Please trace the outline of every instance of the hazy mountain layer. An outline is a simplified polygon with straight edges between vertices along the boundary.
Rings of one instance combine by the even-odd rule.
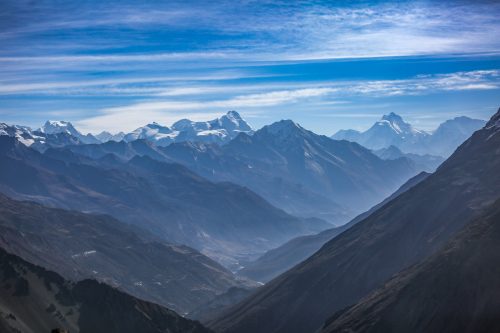
[[[226,180],[246,186],[258,193],[275,205],[300,216],[313,216],[339,223],[348,221],[348,217],[375,204],[398,188],[402,183],[415,174],[414,169],[409,160],[386,161],[382,160],[366,149],[354,143],[336,141],[324,136],[317,135],[304,129],[290,120],[286,120],[264,127],[251,136],[242,134],[222,147],[189,144],[171,145],[162,149],[169,158],[186,165],[200,174],[214,180]]]
[[[2,159],[0,166],[0,190],[13,197],[33,200],[53,206],[89,212],[106,213],[150,231],[166,240],[192,246],[229,265],[236,264],[239,257],[251,258],[296,236],[320,231],[328,227],[327,222],[297,219],[272,206],[259,196],[245,188],[228,183],[213,183],[193,173],[179,164],[170,164],[139,156],[125,162],[109,156],[100,161],[87,159],[67,151],[50,151],[44,155],[26,147],[11,137],[0,136],[0,155]]]
[[[77,212],[44,207],[35,203],[14,201],[0,194],[0,246],[8,251],[34,263],[55,271],[69,279],[76,280],[91,278],[106,282],[138,297],[158,303],[183,313],[198,307],[235,286],[242,286],[231,273],[215,262],[189,247],[161,242],[110,217],[85,214]]]
[[[359,143],[362,145],[371,149],[377,150],[394,146],[406,153],[411,153],[423,155],[436,155],[447,157],[464,141],[475,131],[481,128],[486,123],[483,120],[473,119],[463,116],[448,120],[443,123],[432,133],[419,130],[403,120],[402,117],[394,113],[390,113],[389,115],[385,115],[370,128],[363,132],[352,130],[341,130],[331,137],[337,140],[345,140]]]
[[[238,271],[238,275],[244,276],[260,282],[267,282],[306,259],[320,249],[324,244],[376,211],[387,203],[406,191],[419,183],[430,175],[427,173],[423,172],[412,178],[402,186],[394,193],[382,202],[373,207],[368,211],[359,215],[348,223],[342,226],[326,230],[318,234],[298,237],[291,240],[277,248],[271,250],[266,253],[255,261],[246,264],[242,270]]]
[[[415,169],[421,171],[430,172],[434,172],[439,165],[446,159],[444,157],[438,156],[426,154],[427,155],[422,155],[410,153],[404,153],[395,146],[391,145],[391,146],[377,150],[372,151],[379,157],[386,160],[393,160],[401,158],[407,158],[413,162]]]

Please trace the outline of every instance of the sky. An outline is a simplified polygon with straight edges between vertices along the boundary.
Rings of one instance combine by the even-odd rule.
[[[500,106],[500,1],[162,1],[100,0],[88,1],[0,0],[0,122],[38,127],[48,120],[69,120],[82,132],[129,131],[152,122],[169,125],[180,119],[209,120],[235,109],[255,128],[283,119],[292,119],[306,128],[321,134],[331,135],[341,128],[366,129],[384,114],[396,112],[420,129],[431,130],[444,120],[462,115],[483,119],[489,118]]]

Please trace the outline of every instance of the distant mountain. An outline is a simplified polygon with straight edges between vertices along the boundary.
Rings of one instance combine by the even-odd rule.
[[[96,139],[103,143],[110,141],[114,141],[119,142],[123,140],[125,136],[125,134],[124,132],[120,132],[116,134],[113,134],[109,132],[105,131],[103,131],[95,136]]]
[[[26,146],[42,152],[51,147],[64,147],[70,145],[78,145],[83,144],[80,140],[67,133],[62,133],[50,134],[34,131],[30,128],[26,126],[12,125],[8,125],[4,123],[0,123],[0,136],[8,136],[13,137]]]
[[[85,144],[100,143],[100,141],[91,134],[84,135],[74,128],[74,126],[70,122],[62,121],[48,121],[37,131],[46,134],[54,134],[65,133],[70,135],[76,138]]]
[[[402,117],[392,112],[389,114],[384,116],[365,132],[360,132],[352,130],[338,132],[331,138],[338,140],[346,140],[359,143],[364,146],[371,149],[379,149],[388,147],[392,145],[399,147],[417,144],[430,135],[428,133],[416,129],[402,119]]]
[[[0,247],[31,262],[57,272],[69,280],[96,279],[120,288],[133,295],[168,307],[182,313],[188,312],[211,300],[233,287],[245,287],[243,283],[236,280],[231,273],[212,260],[193,249],[186,246],[169,244],[107,216],[99,216],[45,207],[31,202],[21,202],[10,199],[0,194]]]
[[[398,274],[378,290],[364,298],[357,304],[337,314],[328,321],[322,331],[326,333],[343,332],[463,332],[500,332],[498,317],[500,310],[500,284],[500,269],[496,263],[500,262],[500,201],[497,201],[488,211],[469,225],[452,240],[440,251],[423,262]]]
[[[263,282],[267,282],[271,280],[306,259],[317,251],[326,243],[335,237],[372,214],[389,202],[419,183],[428,177],[428,173],[422,172],[405,183],[395,192],[387,198],[367,211],[359,215],[348,223],[342,226],[326,230],[314,235],[301,236],[293,239],[275,249],[270,250],[253,262],[246,263],[244,268],[236,273],[239,275],[247,277],[255,281]]]
[[[434,254],[463,227],[485,212],[491,204],[500,198],[500,149],[500,110],[483,129],[476,132],[456,150],[454,154],[439,167],[436,172],[327,243],[317,252],[306,260],[257,290],[246,299],[223,313],[220,317],[208,325],[218,332],[269,332],[278,333],[313,332],[319,329],[328,318],[338,311],[357,302],[380,286],[393,275]]]
[[[483,120],[473,119],[463,116],[443,122],[432,134],[428,143],[428,147],[426,150],[430,154],[448,156],[464,141],[475,131],[484,126],[486,122]]]
[[[195,122],[184,120],[178,122],[168,129],[156,124],[135,132],[127,143],[116,142],[106,133],[98,136],[103,140],[110,140],[103,144],[98,143],[82,145],[82,135],[68,122],[48,122],[41,133],[45,137],[54,135],[66,136],[71,140],[48,144],[45,138],[40,148],[36,143],[29,147],[44,151],[51,147],[66,147],[76,153],[95,159],[112,154],[125,161],[137,155],[146,156],[165,162],[176,162],[187,166],[198,174],[217,182],[229,181],[250,188],[274,205],[294,215],[324,219],[336,224],[343,224],[356,214],[368,208],[392,192],[406,180],[418,171],[408,160],[392,161],[380,161],[369,152],[351,144],[338,143],[308,131],[290,121],[279,122],[263,128],[254,136],[252,130],[236,112],[232,111],[226,115],[211,122]],[[199,141],[214,141],[203,139],[204,135],[197,136],[207,129],[231,133],[225,140],[237,135],[233,140],[224,145],[208,144]],[[182,141],[164,147],[158,146],[159,141],[170,142],[175,133],[175,140]],[[292,142],[297,145],[294,152],[288,145]],[[259,155],[250,152],[261,150],[266,153]],[[185,141],[196,134],[195,141]],[[18,135],[18,140],[28,140]]]
[[[181,163],[201,175],[213,181],[222,182],[228,181],[242,185],[261,195],[268,201],[292,214],[304,217],[311,216],[324,219],[341,224],[349,220],[350,216],[388,195],[416,172],[411,161],[403,159],[396,161],[382,161],[369,151],[356,144],[335,141],[315,134],[290,121],[285,121],[261,129],[251,136],[243,133],[230,142],[222,146],[197,142],[189,142],[175,143],[165,147],[159,147],[147,140],[137,140],[130,142],[108,142],[104,144],[67,147],[73,152],[95,159],[100,159],[111,153],[124,160],[130,159],[134,156],[147,156],[160,161]],[[275,127],[289,123],[291,131],[268,132],[268,127]],[[342,204],[337,203],[333,196],[338,197]],[[361,198],[369,200],[360,205]],[[285,137],[284,141],[278,141],[279,136]],[[252,152],[263,152],[256,155]]]
[[[358,143],[370,149],[377,150],[394,146],[406,153],[437,155],[447,157],[464,141],[475,131],[483,127],[486,121],[462,117],[458,117],[447,121],[441,124],[433,133],[429,133],[416,129],[411,125],[403,120],[402,117],[394,113],[390,113],[389,115],[385,115],[370,128],[364,132],[352,130],[341,130],[331,137],[336,140],[345,140]]]
[[[92,333],[134,333],[138,332],[151,333],[171,332],[186,333],[206,333],[211,332],[198,323],[183,318],[172,311],[158,305],[137,299],[119,290],[93,280],[84,280],[76,283],[66,280],[56,273],[44,269],[27,262],[16,256],[9,254],[4,250],[0,248],[0,330],[5,333],[13,333],[24,332],[29,333],[50,332],[55,328],[65,329],[71,332]]]
[[[179,120],[170,127],[164,126],[157,123],[152,123],[145,126],[141,127],[130,133],[125,135],[123,139],[128,142],[141,139],[153,142],[161,146],[165,146],[175,142],[182,142],[189,141],[211,143],[224,143],[229,141],[235,137],[240,133],[246,133],[251,134],[253,131],[249,124],[235,111],[229,111],[224,116],[210,121],[202,122],[196,122],[186,119]]]
[[[185,165],[203,176],[215,181],[230,181],[247,187],[261,195],[275,205],[293,214],[327,219],[335,223],[343,224],[353,215],[377,203],[416,173],[409,160],[386,161],[382,160],[366,149],[355,143],[336,141],[324,136],[314,134],[290,120],[284,120],[261,128],[251,136],[243,133],[225,145],[218,147],[194,143],[174,144],[160,149],[171,160]]]
[[[417,170],[421,171],[430,172],[434,172],[437,167],[443,162],[444,162],[445,158],[438,156],[426,154],[427,155],[422,155],[410,153],[403,153],[400,149],[393,145],[377,150],[372,151],[379,157],[385,160],[395,160],[401,158],[407,158],[413,162]]]
[[[181,165],[161,162],[146,156],[136,156],[127,161],[106,157],[101,160],[93,160],[66,150],[48,150],[44,155],[26,147],[13,138],[0,135],[0,190],[14,198],[34,200],[48,205],[88,212],[105,213],[150,231],[166,240],[191,246],[229,266],[238,264],[240,256],[248,259],[300,235],[317,232],[325,229],[330,225],[323,221],[295,218],[276,208],[248,189],[229,183],[213,183],[195,174]],[[130,143],[137,149],[148,149],[146,142]],[[122,144],[109,142],[105,146]]]

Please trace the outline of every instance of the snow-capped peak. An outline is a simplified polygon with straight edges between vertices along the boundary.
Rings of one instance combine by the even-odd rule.
[[[84,135],[75,128],[70,122],[64,121],[46,121],[46,123],[39,129],[36,131],[46,134],[58,134],[63,133],[68,134],[78,139],[82,142],[88,144],[99,143],[100,141],[90,134]]]
[[[252,131],[251,126],[242,118],[238,112],[234,111],[228,111],[226,114],[216,120],[219,125],[224,128],[231,131],[247,132]]]
[[[382,118],[382,120],[386,120],[390,122],[399,123],[404,123],[404,121],[401,116],[393,112],[392,112],[387,115],[383,115]]]
[[[253,133],[251,128],[241,117],[236,111],[229,111],[224,115],[211,121],[194,121],[187,119],[182,119],[174,123],[170,128],[154,122],[140,128],[125,136],[125,141],[132,141],[138,139],[145,139],[156,143],[160,145],[167,145],[173,142],[196,141],[200,142],[221,143],[227,142],[238,135],[239,133],[244,132],[249,134]]]
[[[412,135],[419,134],[425,134],[424,132],[413,128],[411,124],[405,122],[401,116],[393,112],[392,112],[387,115],[383,115],[380,121],[378,121],[374,126],[386,126],[392,129],[396,134],[401,135],[408,134]]]
[[[64,121],[53,121],[49,120],[38,130],[43,133],[50,134],[66,133],[70,134],[79,133],[73,126],[70,122]]]

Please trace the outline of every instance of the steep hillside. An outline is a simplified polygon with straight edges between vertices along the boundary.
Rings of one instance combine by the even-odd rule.
[[[441,250],[422,263],[398,274],[377,291],[371,294],[352,307],[332,318],[321,332],[451,332],[500,332],[498,317],[500,310],[500,268],[497,264],[500,260],[500,202],[497,202],[483,215],[468,226]]]
[[[57,274],[29,263],[0,249],[0,330],[7,333],[13,332],[34,333],[49,332],[56,328],[63,328],[76,333],[121,333],[134,332],[155,333],[166,332],[199,333],[210,332],[200,324],[183,318],[172,311],[152,303],[140,300],[107,285],[91,280],[85,280],[75,283],[67,281]]]

